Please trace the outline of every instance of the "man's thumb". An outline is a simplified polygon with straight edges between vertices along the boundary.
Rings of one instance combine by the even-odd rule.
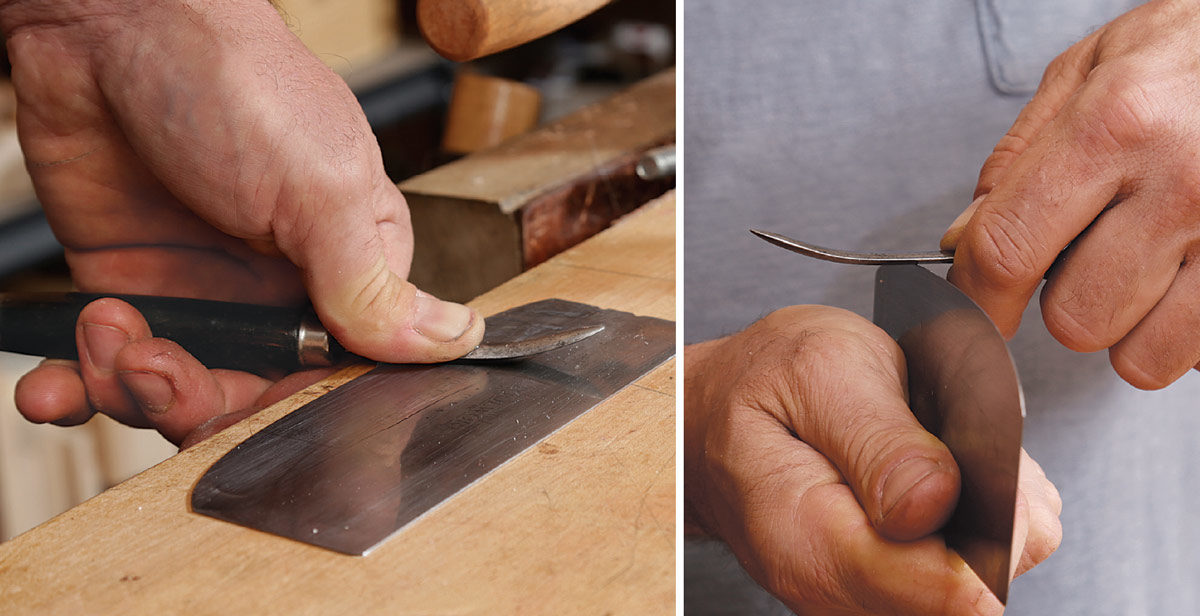
[[[484,328],[483,319],[476,311],[464,305],[440,300],[421,291],[384,266],[364,277],[321,276],[320,272],[314,272],[308,283],[309,292],[319,316],[328,330],[349,351],[379,361],[398,363],[425,363],[451,360],[470,352],[481,340]]]
[[[299,254],[288,255],[303,271],[305,286],[322,323],[347,350],[377,361],[400,363],[425,363],[451,360],[470,352],[483,337],[483,318],[474,310],[464,305],[440,300],[419,290],[405,279],[411,257],[412,237],[401,195],[387,195],[400,201],[394,209],[397,220],[382,222],[361,217],[361,213],[349,208],[335,210],[334,219],[313,226],[305,241],[296,243]]]

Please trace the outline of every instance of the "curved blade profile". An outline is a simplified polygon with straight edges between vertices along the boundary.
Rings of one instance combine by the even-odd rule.
[[[885,265],[877,269],[874,322],[899,342],[907,361],[911,410],[924,427],[944,442],[958,463],[962,481],[958,506],[942,532],[948,545],[956,551],[1002,603],[1006,603],[1010,577],[1024,410],[1023,396],[1016,370],[1003,337],[982,309],[949,282],[916,265]]]

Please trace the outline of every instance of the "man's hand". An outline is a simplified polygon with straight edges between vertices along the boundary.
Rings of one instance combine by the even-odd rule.
[[[277,304],[297,303],[308,295],[326,327],[351,351],[382,361],[424,362],[450,359],[470,351],[482,336],[483,320],[471,309],[423,294],[406,281],[413,241],[405,201],[383,171],[380,153],[360,108],[345,84],[305,49],[266,0],[92,1],[14,0],[0,4],[0,24],[6,36],[18,101],[18,132],[37,194],[66,253],[76,285],[83,291],[167,295]],[[101,373],[156,374],[172,385],[175,402],[206,388],[197,364],[172,372],[146,354],[125,353],[124,346],[149,337],[139,316],[111,306],[80,320],[80,367],[51,362],[26,378],[17,394],[21,411],[38,420],[76,422],[97,409],[138,425],[148,420],[113,400],[131,393],[145,410],[159,405],[166,395],[149,396],[128,377],[99,379]],[[221,401],[207,394],[193,399],[192,419],[220,414],[253,399],[246,392]],[[176,347],[172,355],[183,364],[195,361]]]
[[[120,299],[108,298],[94,301],[81,311],[76,330],[80,361],[48,360],[19,380],[16,389],[16,404],[24,416],[31,421],[69,426],[85,422],[98,410],[130,426],[154,428],[170,441],[186,447],[332,373],[333,369],[300,371],[276,382],[248,373],[229,370],[208,370],[173,341],[152,337],[149,327],[138,311]]]
[[[751,575],[792,609],[805,614],[1000,614],[1004,608],[970,570],[934,533],[952,513],[959,491],[959,469],[945,446],[921,427],[907,406],[905,365],[901,350],[886,333],[852,313],[833,308],[810,306],[779,310],[734,336],[691,346],[685,352],[684,430],[686,515],[689,524],[726,541]],[[1034,461],[1023,455],[1015,535],[1015,575],[1046,559],[1061,539],[1059,495]]]
[[[1023,310],[1045,273],[1050,272],[1040,301],[1047,329],[1068,348],[1085,352],[1109,349],[1111,362],[1121,377],[1139,388],[1164,388],[1200,362],[1200,267],[1200,104],[1200,3],[1162,0],[1151,2],[1111,22],[1066,51],[1048,67],[1038,91],[983,166],[972,205],[949,229],[942,246],[957,249],[950,279],[978,302],[1007,336],[1015,333]]]

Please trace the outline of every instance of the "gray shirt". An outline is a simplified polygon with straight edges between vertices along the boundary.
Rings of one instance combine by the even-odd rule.
[[[1074,42],[1137,3],[1125,1],[941,0],[923,2],[847,0],[837,2],[690,0],[685,4],[685,194],[685,338],[690,343],[734,332],[773,309],[792,304],[816,303],[842,306],[870,318],[873,269],[808,260],[753,238],[746,229],[757,226],[834,247],[893,250],[934,248],[947,225],[969,203],[980,165],[1032,94],[1047,62]],[[1026,394],[1025,446],[1062,492],[1064,540],[1057,554],[1013,584],[1008,614],[1200,614],[1199,464],[1194,445],[1200,437],[1200,376],[1193,372],[1161,392],[1141,392],[1124,383],[1111,371],[1106,353],[1078,354],[1062,348],[1046,331],[1034,301],[1011,347]],[[690,615],[785,611],[752,584],[719,543],[691,540],[685,546],[685,606]]]

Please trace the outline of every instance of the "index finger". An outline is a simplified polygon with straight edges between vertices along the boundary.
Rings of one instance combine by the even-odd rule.
[[[1016,331],[1025,308],[1047,270],[1075,237],[1084,231],[1120,191],[1123,178],[1117,162],[1121,145],[1102,109],[1111,106],[1096,94],[1082,90],[1011,165],[1007,172],[981,202],[956,245],[955,262],[947,277],[985,310],[1005,336],[1011,337]]]

